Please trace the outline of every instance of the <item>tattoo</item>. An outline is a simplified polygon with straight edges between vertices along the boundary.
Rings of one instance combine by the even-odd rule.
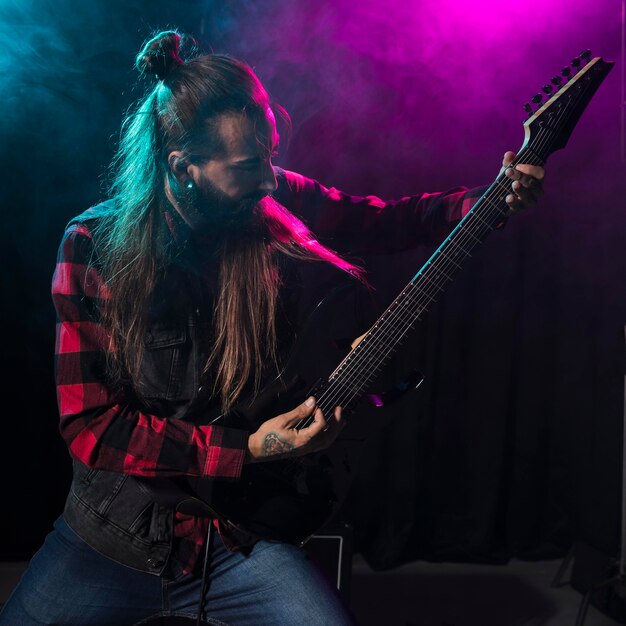
[[[272,432],[266,435],[263,445],[263,452],[265,456],[269,456],[286,453],[294,449],[293,445],[283,440],[275,433]]]

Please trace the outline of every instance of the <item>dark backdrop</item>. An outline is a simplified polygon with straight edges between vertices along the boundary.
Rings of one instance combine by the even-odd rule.
[[[69,482],[69,459],[58,433],[52,366],[55,322],[49,292],[57,245],[67,220],[104,196],[104,172],[114,150],[123,113],[146,85],[135,86],[134,55],[151,31],[172,26],[194,33],[205,46],[246,59],[294,120],[294,136],[278,163],[350,192],[387,197],[488,183],[496,176],[503,152],[522,145],[523,104],[574,55],[587,47],[603,57],[619,61],[620,16],[618,2],[538,9],[530,26],[516,11],[479,1],[472,10],[449,2],[294,2],[105,1],[36,0],[1,3],[3,102],[2,203],[5,232],[1,266],[4,303],[2,482],[3,533],[0,542],[0,559],[28,559],[60,512]],[[587,109],[566,149],[550,158],[545,197],[540,206],[510,220],[505,229],[493,235],[422,323],[399,360],[398,374],[416,365],[428,378],[422,388],[379,416],[345,514],[355,525],[357,548],[376,569],[415,559],[502,561],[511,557],[544,558],[562,555],[573,540],[583,540],[614,556],[619,547],[625,312],[625,165],[620,154],[620,63]],[[380,303],[394,296],[433,250],[422,248],[398,255],[366,259]]]

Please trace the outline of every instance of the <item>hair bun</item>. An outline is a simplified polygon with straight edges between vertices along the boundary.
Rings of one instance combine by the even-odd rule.
[[[163,31],[147,41],[143,46],[136,58],[135,64],[140,73],[143,73],[156,76],[161,81],[165,80],[171,72],[181,65],[185,64],[179,53],[181,47],[188,47],[187,41],[191,38],[185,36],[181,36],[177,31]]]

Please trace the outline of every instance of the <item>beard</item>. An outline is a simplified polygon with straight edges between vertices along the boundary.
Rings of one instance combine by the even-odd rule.
[[[172,191],[179,209],[179,213],[195,234],[203,236],[227,236],[235,233],[239,235],[252,234],[257,234],[261,225],[259,217],[262,213],[262,204],[268,194],[261,192],[255,192],[247,195],[237,200],[233,200],[208,181],[204,181],[202,188],[194,184],[190,189],[186,187],[172,186]]]

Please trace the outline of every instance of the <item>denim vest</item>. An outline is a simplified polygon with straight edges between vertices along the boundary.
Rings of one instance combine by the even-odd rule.
[[[174,510],[158,503],[144,480],[129,475],[88,467],[74,459],[72,482],[63,513],[71,528],[95,550],[127,566],[156,575],[177,576],[183,570],[171,557]],[[208,355],[207,339],[209,332],[211,310],[207,290],[189,289],[193,280],[180,268],[174,267],[159,284],[156,290],[144,343],[145,349],[141,372],[142,400],[136,400],[136,408],[163,418],[193,420],[206,409],[210,400],[201,381],[201,374]],[[99,213],[97,207],[73,220],[91,225]]]

